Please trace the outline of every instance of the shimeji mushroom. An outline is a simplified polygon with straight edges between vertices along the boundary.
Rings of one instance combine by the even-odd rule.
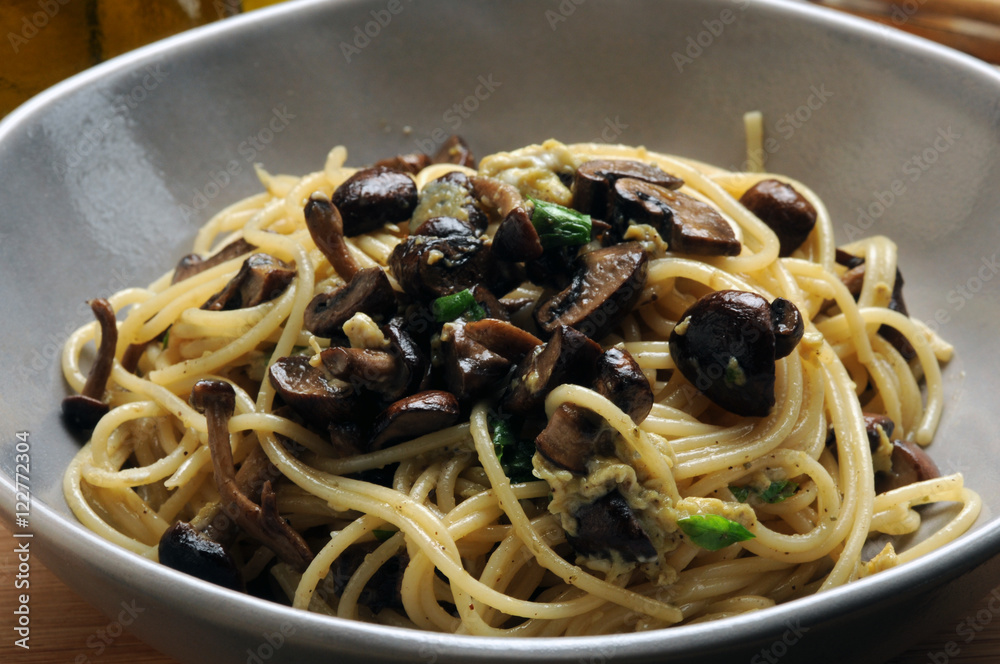
[[[102,399],[112,370],[118,339],[118,333],[115,313],[108,300],[100,297],[88,301],[98,322],[101,335],[101,342],[81,394],[64,397],[61,406],[63,415],[69,425],[76,429],[85,430],[93,429],[104,414],[109,411],[109,406]]]

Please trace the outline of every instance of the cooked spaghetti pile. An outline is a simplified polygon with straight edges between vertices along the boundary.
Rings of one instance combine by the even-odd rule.
[[[905,312],[895,244],[881,236],[836,248],[827,209],[805,185],[774,174],[730,172],[634,147],[548,142],[474,161],[457,137],[436,156],[402,155],[360,170],[346,167],[345,149],[333,149],[323,170],[300,178],[259,173],[266,191],[222,210],[199,231],[191,254],[147,288],[130,288],[90,302],[97,319],[71,335],[63,355],[64,375],[77,394],[63,402],[67,420],[93,434],[65,474],[65,495],[78,519],[109,541],[202,579],[336,616],[446,632],[528,636],[637,631],[740,614],[834,587],[923,555],[966,532],[981,506],[960,475],[941,476],[922,448],[931,442],[944,404],[940,366],[952,348]],[[919,538],[920,504],[952,503]],[[875,533],[888,544],[867,561],[862,551]]]

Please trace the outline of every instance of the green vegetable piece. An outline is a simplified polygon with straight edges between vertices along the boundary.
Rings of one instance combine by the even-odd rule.
[[[162,346],[161,344],[162,349],[166,350],[169,343],[170,327],[168,327],[163,333]]]
[[[532,458],[534,454],[534,447],[533,443],[518,440],[506,421],[498,418],[490,417],[489,421],[492,431],[492,438],[495,452],[505,473],[513,483],[525,482],[534,480]]]
[[[576,246],[585,244],[591,240],[592,226],[591,217],[566,207],[557,204],[535,199],[528,197],[534,206],[531,221],[539,236],[542,247],[546,249],[565,246]]]
[[[733,485],[730,485],[728,488],[739,502],[743,503],[747,502],[751,490],[750,487],[746,487]]]
[[[486,317],[486,313],[478,303],[469,289],[465,289],[456,293],[438,298],[432,303],[431,308],[437,322],[444,323],[452,321],[463,316],[467,319],[473,321],[481,320]]]
[[[740,524],[724,517],[712,514],[706,515],[692,515],[678,519],[678,524],[683,532],[689,537],[694,544],[710,551],[715,551],[726,547],[734,543],[754,538],[756,536]]]
[[[371,532],[377,540],[381,542],[385,542],[400,531],[395,530],[385,529],[375,529]]]
[[[758,493],[762,501],[768,503],[778,503],[790,497],[795,494],[798,488],[798,484],[788,480],[779,480],[777,481],[772,481],[770,485],[763,491]]]

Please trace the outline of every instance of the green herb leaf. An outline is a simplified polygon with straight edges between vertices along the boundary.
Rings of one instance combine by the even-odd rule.
[[[710,551],[715,551],[726,547],[734,543],[754,538],[756,536],[740,524],[719,515],[709,514],[707,515],[692,515],[678,519],[678,524],[683,532],[689,537],[694,544]]]
[[[534,444],[530,441],[521,441],[517,439],[508,423],[504,420],[490,416],[489,421],[492,431],[492,438],[495,452],[505,473],[513,483],[525,482],[534,480],[532,458],[534,454]]]
[[[733,485],[729,485],[729,489],[738,501],[743,503],[747,502],[751,490],[750,487],[746,487]]]
[[[592,226],[591,217],[566,207],[556,204],[528,197],[534,206],[531,220],[539,236],[540,241],[544,249],[565,246],[576,246],[585,244],[591,240]]]
[[[375,529],[371,532],[377,540],[381,542],[384,542],[399,532],[400,531],[395,530],[381,529]]]
[[[486,313],[478,303],[469,289],[465,289],[456,293],[438,298],[432,303],[431,308],[437,322],[444,323],[452,321],[463,316],[467,319],[473,321],[481,320],[486,317]]]
[[[166,350],[168,346],[169,342],[170,327],[168,327],[163,333],[162,345],[162,349]]]
[[[795,494],[798,488],[798,484],[788,480],[778,480],[772,482],[764,491],[758,492],[762,501],[768,503],[775,503],[780,502],[790,497]]]

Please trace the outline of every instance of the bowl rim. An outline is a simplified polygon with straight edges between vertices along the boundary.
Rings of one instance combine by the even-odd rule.
[[[501,652],[511,661],[534,661],[541,646],[550,661],[569,661],[603,646],[611,648],[617,657],[672,653],[664,648],[683,645],[683,651],[763,638],[783,632],[791,622],[823,622],[835,615],[879,604],[889,597],[913,593],[917,589],[949,582],[1000,554],[1000,516],[975,525],[973,531],[912,562],[822,593],[805,597],[767,609],[718,621],[625,635],[533,638],[487,637],[431,633],[390,627],[310,613],[205,583],[130,552],[107,541],[55,507],[35,498],[32,502],[32,531],[38,538],[42,558],[55,562],[65,556],[74,556],[98,572],[174,606],[190,606],[196,614],[221,601],[251,621],[275,624],[290,620],[303,628],[298,632],[318,639],[333,633],[353,639],[360,646],[375,639],[392,654],[412,653],[414,644],[428,644],[446,649],[448,654],[479,662]],[[366,5],[368,0],[292,0],[184,32],[116,57],[58,83],[21,104],[0,121],[0,159],[9,137],[25,129],[35,115],[89,86],[169,56],[171,51],[195,48],[214,39],[226,39],[291,14],[336,5]],[[928,58],[1000,91],[1000,69],[958,51],[913,35],[823,7],[791,0],[752,0],[756,11],[769,12],[843,31],[867,42],[880,41],[888,48],[922,58]],[[13,524],[14,483],[4,470],[0,474],[0,517]],[[190,601],[200,596],[213,601],[200,603]],[[722,6],[726,0],[708,0]]]

